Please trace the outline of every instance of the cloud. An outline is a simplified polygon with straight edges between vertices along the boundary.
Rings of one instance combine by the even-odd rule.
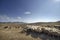
[[[52,0],[55,2],[60,2],[60,0]]]
[[[17,17],[17,19],[21,19],[21,17]]]
[[[4,21],[9,22],[21,22],[21,17],[9,17],[6,15],[0,15],[0,20],[3,20],[4,23]]]
[[[3,15],[0,15],[0,19],[4,19],[2,20],[7,19],[8,19],[10,18],[5,15],[1,16]]]
[[[26,12],[24,13],[26,14],[30,14],[32,13],[28,11]]]
[[[58,2],[60,1],[60,0],[54,0]]]

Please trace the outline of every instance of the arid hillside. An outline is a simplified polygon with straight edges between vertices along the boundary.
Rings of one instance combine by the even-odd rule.
[[[42,23],[38,22],[40,23],[0,23],[0,40],[60,40],[60,22],[52,22],[54,23],[50,22],[48,23],[44,23],[40,22]],[[27,25],[28,25],[28,26],[27,27]],[[53,29],[54,29],[54,30],[53,31]],[[57,30],[57,31],[56,32],[56,30]]]

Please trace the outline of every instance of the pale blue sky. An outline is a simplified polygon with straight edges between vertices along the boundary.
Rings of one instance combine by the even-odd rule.
[[[0,0],[0,22],[18,22],[16,21],[21,22],[30,22],[28,23],[35,22],[51,22],[52,20],[52,22],[56,21],[60,21],[60,0]]]

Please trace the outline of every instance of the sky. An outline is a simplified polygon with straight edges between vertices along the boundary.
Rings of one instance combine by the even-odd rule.
[[[0,0],[0,22],[25,22],[29,23],[38,22],[49,22],[60,21],[60,0]]]

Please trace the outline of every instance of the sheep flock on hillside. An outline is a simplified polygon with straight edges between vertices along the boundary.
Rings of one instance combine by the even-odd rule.
[[[27,25],[26,28],[24,28],[25,31],[30,30],[28,29],[41,33],[42,32],[46,33],[50,35],[51,33],[51,35],[55,35],[60,36],[60,30],[56,28],[50,27],[45,27],[33,25]]]

